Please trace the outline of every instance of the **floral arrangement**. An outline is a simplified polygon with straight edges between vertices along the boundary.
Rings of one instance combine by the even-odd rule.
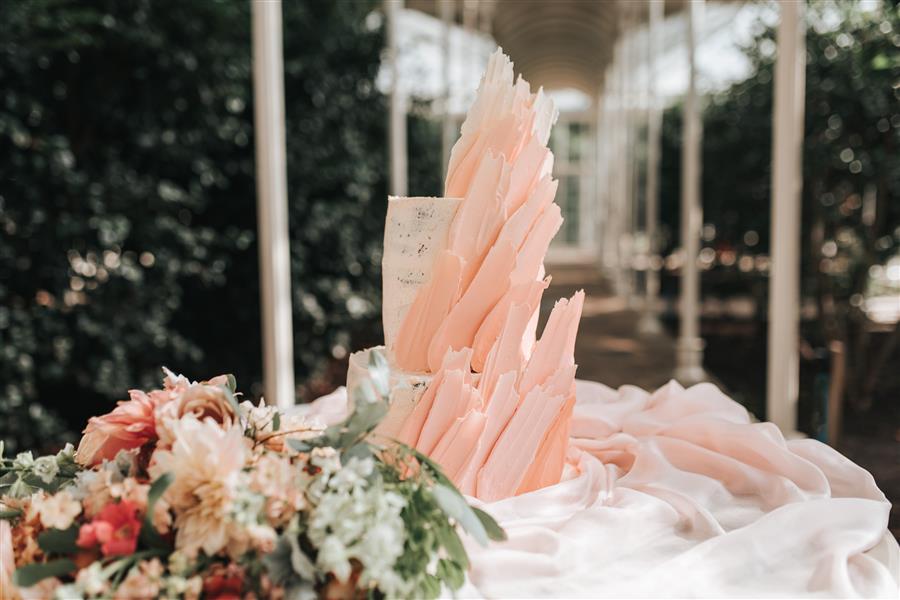
[[[463,584],[468,561],[458,527],[483,544],[505,538],[502,530],[488,514],[470,506],[433,461],[402,444],[376,445],[367,436],[387,412],[388,370],[383,356],[373,353],[367,381],[353,392],[355,409],[344,422],[327,427],[307,417],[241,400],[232,375],[196,383],[167,371],[162,390],[134,391],[110,413],[90,420],[76,451],[71,444],[54,456],[34,457],[27,452],[5,459],[0,444],[0,591],[3,598],[272,598],[437,597],[445,586],[456,590]]]

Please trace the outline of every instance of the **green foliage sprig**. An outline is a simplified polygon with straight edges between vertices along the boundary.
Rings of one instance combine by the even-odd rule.
[[[76,474],[83,469],[74,461],[74,447],[70,444],[55,455],[34,458],[30,451],[22,452],[12,459],[4,457],[4,443],[0,440],[0,494],[15,498],[24,498],[41,489],[52,494],[72,482]],[[0,511],[0,518],[16,516],[17,511]]]
[[[318,437],[308,440],[288,440],[289,446],[298,452],[309,452],[316,448],[334,448],[340,452],[342,461],[371,457],[376,460],[380,482],[384,489],[398,493],[406,502],[401,514],[406,530],[406,538],[403,553],[395,564],[395,570],[412,588],[411,598],[434,598],[439,596],[443,585],[452,590],[457,590],[463,585],[469,564],[467,553],[457,530],[457,525],[482,545],[506,539],[505,532],[489,514],[470,505],[436,462],[415,449],[396,441],[383,445],[372,440],[371,434],[389,410],[389,365],[381,353],[371,352],[367,377],[357,389],[353,390],[354,411],[343,422],[330,426]],[[290,543],[284,542],[278,552],[282,559],[271,566],[283,579],[304,574],[286,568],[287,561],[297,554],[291,550],[302,543],[293,538]]]

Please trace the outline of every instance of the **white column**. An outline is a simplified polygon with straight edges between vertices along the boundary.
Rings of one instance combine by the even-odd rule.
[[[622,189],[621,209],[622,229],[620,240],[622,293],[630,307],[634,299],[633,264],[634,236],[635,232],[633,215],[634,211],[633,160],[634,132],[632,128],[632,93],[633,67],[632,63],[633,47],[632,41],[628,38],[632,17],[631,3],[626,3],[622,36],[622,49],[620,69],[620,95],[622,143]]]
[[[694,0],[685,7],[687,26],[687,52],[689,64],[689,83],[684,105],[683,128],[681,199],[681,240],[683,256],[679,313],[680,319],[679,337],[677,341],[677,357],[676,378],[688,383],[700,381],[705,377],[702,367],[704,342],[700,337],[700,285],[698,259],[702,225],[701,179],[702,124],[696,86],[697,75],[696,60],[696,34],[701,28],[704,0]]]
[[[610,154],[609,169],[610,199],[609,204],[610,234],[609,241],[612,282],[616,296],[625,297],[622,263],[622,246],[621,239],[623,234],[622,207],[622,174],[623,170],[622,121],[621,56],[622,43],[620,38],[615,45],[610,76],[611,88],[608,96],[610,103],[609,117],[610,121],[609,133],[610,137]]]
[[[252,5],[253,80],[255,115],[255,142],[257,181],[257,203],[261,281],[262,330],[265,400],[282,408],[290,406],[295,402],[289,240],[287,200],[284,107],[284,89],[281,0],[253,0]]]
[[[407,142],[406,99],[400,79],[398,60],[398,13],[403,8],[404,0],[385,0],[384,8],[386,17],[387,49],[386,61],[389,66],[391,75],[391,85],[389,119],[389,161],[390,167],[389,194],[396,196],[406,196],[408,175],[407,162]]]
[[[614,58],[607,67],[604,77],[603,93],[600,106],[602,127],[598,134],[601,138],[602,150],[601,154],[603,163],[599,168],[598,172],[602,174],[601,188],[602,214],[602,234],[600,240],[602,248],[602,268],[609,279],[614,282],[618,258],[617,255],[615,226],[616,226],[614,171],[615,165],[615,144],[616,136],[613,124],[613,105],[615,93]]]
[[[473,36],[477,33],[479,24],[479,0],[463,0],[463,12],[462,16],[463,26],[467,36]],[[478,52],[475,43],[468,43],[464,49],[463,65],[466,69],[475,70],[479,70],[478,61]]]
[[[452,28],[455,15],[455,0],[439,0],[440,6],[440,12],[443,28],[442,50],[443,58],[442,62],[443,76],[443,103],[442,126],[442,179],[446,179],[446,171],[448,167],[450,154],[455,136],[453,120],[450,110],[450,102],[452,82],[451,67],[451,58],[452,54],[451,41]]]
[[[777,33],[777,56],[775,69],[772,156],[771,233],[771,265],[769,299],[767,400],[767,418],[787,433],[796,429],[799,380],[798,346],[799,334],[801,206],[806,57],[805,24],[805,3],[801,1],[780,2],[780,20]]]
[[[627,109],[626,124],[629,134],[627,178],[628,178],[628,209],[627,216],[630,230],[628,256],[629,305],[637,309],[639,302],[639,277],[636,258],[639,251],[640,226],[639,219],[641,197],[640,196],[640,158],[638,150],[640,143],[640,121],[643,100],[636,76],[640,65],[638,26],[638,12],[640,5],[635,2],[629,5],[631,29],[628,41],[627,77]]]
[[[604,152],[602,142],[602,105],[603,99],[602,88],[598,86],[594,93],[592,108],[593,136],[592,140],[594,149],[593,160],[593,172],[594,182],[593,196],[594,204],[593,208],[594,218],[594,238],[597,242],[594,249],[594,258],[596,266],[603,266],[603,238],[601,229],[605,220],[602,215],[603,199],[603,190],[605,186],[605,178],[602,171],[604,159]]]
[[[646,334],[657,334],[662,332],[657,310],[660,285],[659,260],[657,254],[657,225],[658,215],[659,169],[661,146],[662,109],[658,95],[656,82],[657,60],[661,53],[660,26],[664,17],[665,0],[648,0],[647,73],[646,89],[647,101],[647,164],[646,181],[645,230],[647,253],[647,269],[645,273],[645,287],[644,310],[639,325],[639,332]]]

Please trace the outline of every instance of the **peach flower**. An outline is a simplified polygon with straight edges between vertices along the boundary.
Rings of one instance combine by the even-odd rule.
[[[240,475],[247,457],[247,449],[243,432],[238,425],[224,430],[221,425],[208,418],[201,421],[192,415],[188,415],[172,423],[175,442],[170,449],[156,449],[149,470],[151,477],[155,479],[166,473],[172,473],[174,480],[163,496],[175,512],[176,548],[193,558],[201,548],[209,557],[224,550],[239,555],[246,546],[244,529],[231,518],[229,514],[238,491]]]
[[[17,520],[12,528],[11,535],[13,550],[12,556],[14,557],[17,566],[43,561],[44,555],[37,542],[38,535],[44,531],[37,505],[34,501],[38,494],[19,502],[7,503],[7,507],[20,509],[24,512],[23,516]]]
[[[227,376],[219,375],[207,381],[197,382],[189,382],[183,375],[176,375],[166,369],[167,376],[164,383],[165,387],[164,393],[168,393],[172,401],[161,404],[156,411],[156,424],[161,446],[165,448],[171,447],[174,442],[173,423],[191,414],[199,420],[211,419],[226,429],[231,427],[238,419],[228,398],[227,383]]]
[[[127,576],[116,589],[113,598],[117,600],[132,600],[140,598],[150,599],[158,597],[160,592],[160,581],[163,574],[163,567],[159,560],[155,558],[149,561],[142,561],[137,567],[130,570]]]
[[[45,528],[68,529],[72,524],[73,520],[81,513],[82,507],[81,503],[74,499],[71,494],[66,491],[62,491],[54,495],[38,499],[37,497],[33,501],[40,517],[41,523]]]
[[[114,411],[99,417],[92,417],[89,421],[76,453],[76,461],[83,466],[91,466],[99,464],[104,460],[112,460],[120,451],[140,447],[157,439],[155,413],[157,407],[167,397],[157,394],[149,394],[136,390],[132,390],[128,401],[119,402]]]

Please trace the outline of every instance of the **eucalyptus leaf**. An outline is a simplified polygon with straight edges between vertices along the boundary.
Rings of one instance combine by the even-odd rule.
[[[150,514],[152,513],[156,503],[168,488],[175,481],[175,476],[171,473],[164,473],[152,483],[148,492],[147,503],[147,513]]]
[[[168,545],[166,542],[155,528],[153,524],[153,517],[155,506],[158,501],[173,482],[175,478],[172,473],[164,473],[152,483],[148,492],[147,507],[143,520],[139,539],[145,545],[157,548],[164,548]]]
[[[12,510],[4,510],[0,511],[0,520],[9,520],[17,518],[23,514],[23,511],[16,509]]]
[[[46,530],[40,533],[37,538],[38,545],[45,553],[52,554],[75,554],[79,549],[76,543],[78,535],[78,526],[73,526],[64,530],[52,528]]]
[[[349,459],[354,458],[362,459],[370,457],[373,455],[372,446],[365,442],[360,442],[350,448],[341,454],[342,462],[346,463]]]
[[[383,353],[374,350],[369,353],[368,376],[374,387],[376,392],[383,397],[387,397],[390,392],[390,368],[387,360]]]
[[[288,439],[287,443],[290,448],[298,452],[304,452],[302,453],[310,452],[314,446],[310,444],[308,440]]]
[[[18,568],[14,573],[13,580],[16,586],[24,588],[30,587],[49,577],[60,577],[74,572],[77,568],[74,562],[68,559],[59,559],[43,563],[38,563],[26,565]]]
[[[489,539],[487,533],[479,518],[461,495],[454,489],[438,482],[431,490],[436,502],[447,515],[455,520],[460,526],[483,546],[487,546]]]
[[[455,529],[448,523],[443,526],[435,527],[434,532],[439,542],[450,558],[467,569],[469,564],[467,553]]]
[[[234,414],[236,416],[240,415],[240,410],[239,405],[233,391],[227,386],[222,386],[225,398]]]
[[[439,579],[433,575],[426,573],[422,579],[421,590],[423,598],[437,598],[441,592],[441,584]]]
[[[465,581],[465,574],[462,568],[456,563],[450,560],[444,559],[439,559],[437,566],[437,576],[442,580],[453,590],[461,588]]]
[[[362,383],[353,388],[351,395],[355,405],[358,405],[362,403],[374,403],[378,401],[378,398],[374,389],[372,382],[365,379]]]
[[[486,531],[489,538],[494,541],[505,541],[508,539],[505,531],[490,514],[481,509],[475,507],[471,507]]]

